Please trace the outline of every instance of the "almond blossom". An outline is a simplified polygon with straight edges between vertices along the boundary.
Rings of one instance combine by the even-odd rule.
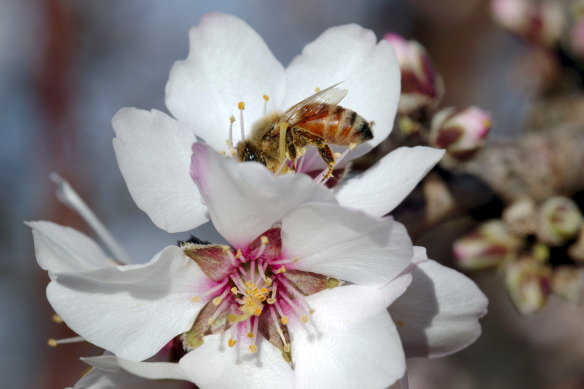
[[[286,387],[345,385],[356,388],[365,379],[355,372],[368,371],[365,386],[386,387],[402,376],[405,368],[404,354],[398,334],[386,307],[402,293],[410,280],[409,274],[397,278],[411,263],[413,251],[405,229],[391,219],[381,219],[339,206],[331,192],[303,175],[275,176],[257,163],[240,164],[223,157],[202,144],[195,144],[191,173],[209,210],[214,226],[231,245],[186,244],[181,247],[169,246],[144,265],[109,266],[94,270],[58,273],[47,288],[47,296],[54,309],[73,330],[91,342],[131,361],[141,361],[154,355],[169,341],[180,334],[189,353],[179,362],[188,378],[201,387],[257,387],[262,382],[275,382]]]
[[[345,157],[336,165],[340,169],[353,159],[366,153],[384,140],[391,131],[400,93],[400,76],[399,67],[391,45],[385,40],[378,42],[373,32],[354,24],[330,28],[311,43],[285,69],[275,58],[260,36],[242,20],[230,15],[212,13],[204,16],[199,25],[191,29],[189,56],[173,65],[166,88],[166,104],[173,117],[157,110],[147,111],[131,108],[123,108],[112,118],[116,136],[113,142],[120,169],[134,200],[158,227],[170,232],[187,231],[207,221],[207,214],[201,195],[189,175],[191,144],[201,140],[229,156],[232,147],[249,133],[254,123],[272,111],[283,111],[314,93],[315,89],[324,89],[340,82],[348,92],[341,105],[356,112],[373,124],[373,139],[351,150],[344,150]],[[396,207],[443,155],[443,151],[425,147],[402,148],[389,154],[364,173],[337,186],[335,190],[339,204],[362,210],[374,216],[383,216]],[[322,170],[325,166],[313,149],[309,147],[297,171],[306,172]]]

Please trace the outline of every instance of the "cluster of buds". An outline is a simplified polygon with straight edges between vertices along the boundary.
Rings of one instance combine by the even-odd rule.
[[[491,128],[491,117],[487,112],[475,107],[467,107],[461,108],[449,107],[436,112],[444,93],[444,84],[441,76],[434,68],[428,54],[422,45],[415,41],[409,41],[396,34],[388,33],[384,37],[394,48],[401,71],[401,81],[402,87],[398,111],[399,126],[403,134],[407,137],[417,136],[418,143],[423,143],[436,147],[446,149],[448,155],[456,160],[466,160],[473,155],[483,144]]]
[[[536,45],[550,48],[557,44],[561,37],[565,26],[565,17],[563,9],[563,2],[555,0],[491,0],[491,11],[496,22],[506,29]]]
[[[564,197],[553,197],[538,205],[529,199],[518,200],[506,209],[502,219],[492,220],[481,225],[474,231],[459,239],[454,243],[453,252],[459,267],[468,270],[479,270],[491,268],[498,268],[504,272],[506,288],[516,309],[523,315],[535,313],[545,305],[549,296],[553,294],[568,302],[578,303],[581,297],[582,287],[579,268],[584,264],[584,219],[578,205],[571,199]]]

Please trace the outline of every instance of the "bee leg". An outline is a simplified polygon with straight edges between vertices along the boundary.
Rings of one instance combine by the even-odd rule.
[[[287,131],[286,138],[286,142],[288,150],[288,157],[292,164],[294,170],[296,169],[295,162],[297,158],[297,151],[293,136],[292,131]]]
[[[313,144],[317,149],[320,155],[323,160],[328,166],[328,171],[325,176],[326,179],[332,176],[335,159],[334,154],[328,145],[323,138],[310,132],[300,128],[294,128],[294,135],[300,138],[300,141],[304,144]]]

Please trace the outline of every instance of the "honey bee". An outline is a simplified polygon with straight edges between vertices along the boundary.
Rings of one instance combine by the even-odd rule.
[[[279,112],[274,112],[265,116],[252,127],[251,135],[237,144],[236,151],[239,161],[258,161],[274,172],[290,169],[295,170],[296,160],[303,154],[309,145],[313,145],[317,150],[321,158],[328,166],[328,171],[325,177],[331,177],[335,163],[335,155],[328,144],[353,147],[373,138],[373,134],[371,130],[372,123],[368,123],[363,117],[351,110],[338,105],[341,100],[346,96],[347,90],[337,88],[337,84],[316,93],[296,104],[283,113]],[[284,165],[290,160],[290,166]]]

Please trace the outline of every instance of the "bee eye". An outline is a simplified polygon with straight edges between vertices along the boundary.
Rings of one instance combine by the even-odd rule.
[[[256,157],[255,153],[248,148],[244,156],[244,161],[256,161],[257,158]]]

